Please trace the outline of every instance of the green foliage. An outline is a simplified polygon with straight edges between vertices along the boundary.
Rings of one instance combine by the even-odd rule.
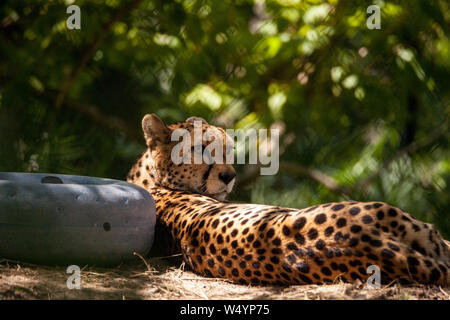
[[[385,201],[402,208],[419,218],[436,224],[446,236],[450,237],[450,151],[449,146],[450,80],[450,4],[445,0],[373,1],[381,7],[381,30],[371,30],[366,27],[366,8],[373,2],[333,0],[222,1],[202,0],[151,1],[75,1],[81,7],[81,30],[66,30],[66,8],[71,1],[8,1],[3,1],[0,11],[0,171],[31,171],[67,173],[123,179],[144,146],[140,131],[140,120],[144,114],[154,112],[168,122],[179,121],[193,115],[201,116],[212,123],[229,128],[266,128],[275,123],[284,125],[281,160],[302,169],[294,173],[282,165],[277,177],[252,177],[246,166],[237,166],[241,180],[233,200],[276,204],[297,207],[345,199]],[[310,174],[310,169],[319,171],[338,186],[330,185]],[[136,2],[137,8],[128,8],[127,3]]]

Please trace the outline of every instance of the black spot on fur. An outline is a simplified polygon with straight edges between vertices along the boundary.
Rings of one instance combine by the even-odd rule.
[[[438,269],[434,268],[431,272],[430,277],[430,282],[434,282],[438,281],[441,275]]]
[[[301,217],[299,218],[294,222],[293,227],[294,228],[298,230],[302,229],[306,223],[306,219],[305,217]]]
[[[296,266],[297,270],[303,273],[308,273],[310,269],[309,264],[305,262],[301,261],[303,262],[298,263]]]
[[[342,209],[343,207],[344,209],[344,205],[340,204],[338,204],[333,206],[330,208],[334,211],[338,211]]]
[[[388,210],[388,215],[392,217],[396,217],[398,213],[397,212],[395,209],[391,208]]]
[[[295,236],[295,240],[299,245],[303,245],[305,243],[305,239],[303,235],[299,234],[296,234]]]
[[[369,224],[373,222],[373,220],[371,216],[369,215],[364,215],[362,219],[362,222],[365,224]]]
[[[392,251],[386,248],[381,251],[381,255],[386,258],[389,258],[390,259],[395,257],[395,253]]]
[[[310,240],[313,240],[317,238],[318,237],[318,233],[317,229],[313,228],[311,228],[308,232],[308,236]]]
[[[320,213],[322,214],[318,214],[315,218],[314,221],[315,223],[321,225],[319,224],[323,224],[326,220],[326,215],[324,213]]]
[[[346,226],[347,221],[346,220],[345,218],[341,218],[337,220],[336,225],[338,228],[342,228],[342,227]]]
[[[338,242],[343,239],[343,236],[342,231],[341,233],[340,231],[336,233],[334,237],[334,239],[337,243]]]
[[[344,264],[339,264],[339,270],[342,272],[346,272],[348,271],[348,267]]]
[[[315,246],[318,250],[322,250],[325,246],[325,242],[324,241],[320,239],[320,240],[317,241],[315,245]]]
[[[313,283],[311,279],[308,277],[302,274],[300,274],[297,276],[301,279],[300,280],[307,284],[311,284]]]
[[[281,244],[281,239],[277,237],[278,238],[275,238],[272,242],[272,244],[276,246],[280,246]]]
[[[418,260],[414,257],[408,257],[407,260],[409,265],[415,266],[420,264]]]
[[[378,220],[382,220],[384,217],[384,212],[381,210],[377,212],[377,216]]]
[[[306,251],[306,255],[309,257],[313,257],[315,256],[315,252],[312,248],[308,248]]]
[[[359,241],[357,238],[351,238],[349,242],[350,247],[354,247],[358,245]]]
[[[296,260],[296,257],[295,256],[291,254],[292,255],[288,255],[287,258],[287,259],[290,264],[294,264]]]
[[[331,227],[327,227],[324,232],[325,236],[331,236],[334,231],[334,227],[330,226]]]
[[[288,227],[287,226],[283,226],[282,231],[285,236],[289,236],[290,235],[290,231]]]

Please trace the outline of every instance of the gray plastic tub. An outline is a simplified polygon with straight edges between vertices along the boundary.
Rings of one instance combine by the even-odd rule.
[[[152,196],[144,189],[133,184],[118,180],[55,174],[0,173],[0,258],[4,258],[47,265],[90,265],[113,266],[136,258],[134,252],[144,255],[150,250],[154,240],[155,206]]]

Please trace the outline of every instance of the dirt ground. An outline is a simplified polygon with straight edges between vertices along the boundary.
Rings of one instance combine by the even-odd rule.
[[[189,271],[185,271],[178,261],[155,258],[111,268],[105,268],[87,267],[81,268],[81,289],[68,289],[66,283],[69,275],[64,267],[58,267],[40,266],[8,260],[0,260],[0,299],[114,299],[218,299],[304,299],[308,300],[333,299],[389,299],[404,300],[431,299],[450,300],[450,288],[444,288],[436,286],[402,286],[397,284],[379,289],[368,289],[362,283],[352,284],[340,283],[320,286],[314,285],[279,287],[269,287],[237,285],[221,279],[204,278]]]

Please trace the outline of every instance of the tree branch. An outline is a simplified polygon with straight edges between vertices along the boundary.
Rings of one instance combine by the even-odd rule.
[[[56,99],[55,104],[56,108],[60,108],[64,101],[73,82],[80,73],[87,63],[92,57],[99,45],[103,40],[113,25],[119,20],[139,5],[142,0],[135,0],[130,2],[125,5],[115,13],[109,21],[103,26],[101,30],[92,40],[76,67],[72,69],[63,82],[59,93]]]
[[[292,162],[283,161],[280,162],[279,171],[288,173],[300,176],[305,176],[310,178],[323,185],[330,190],[341,195],[349,196],[350,190],[344,186],[340,185],[334,178],[328,175],[317,169],[311,168],[307,168]],[[254,180],[259,174],[259,170],[262,165],[252,165],[247,171],[241,178],[238,177],[239,184],[246,184]]]
[[[388,159],[381,165],[378,168],[372,175],[358,183],[357,183],[353,189],[361,189],[365,191],[374,180],[383,172],[389,169],[391,164],[398,159],[405,155],[414,153],[421,148],[425,147],[443,134],[448,132],[449,122],[447,119],[442,125],[438,127],[433,131],[425,137],[423,139],[414,141],[396,153]]]
[[[116,132],[121,132],[128,138],[137,142],[142,143],[143,141],[143,136],[139,129],[138,131],[138,126],[131,126],[126,122],[122,119],[116,116],[110,115],[106,115],[96,106],[91,104],[79,102],[72,99],[65,99],[64,105],[71,109],[83,114],[89,118],[95,123],[101,126]],[[59,92],[47,90],[42,92],[36,92],[36,95],[50,102],[52,102]]]
[[[328,175],[317,169],[303,167],[291,162],[280,162],[280,170],[290,173],[298,175],[303,175],[308,177],[314,180],[323,185],[332,191],[338,193],[348,196],[349,190],[345,187],[339,184],[333,177]]]

